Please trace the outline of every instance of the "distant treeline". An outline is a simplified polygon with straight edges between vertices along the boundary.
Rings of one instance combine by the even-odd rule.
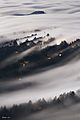
[[[67,93],[65,93],[59,96],[58,98],[56,97],[53,99],[49,99],[48,101],[43,98],[44,99],[41,99],[34,103],[31,101],[30,101],[27,103],[22,104],[18,105],[13,105],[12,107],[8,108],[5,106],[0,108],[0,120],[5,120],[3,119],[10,120],[8,119],[16,120],[22,117],[23,118],[24,116],[28,117],[30,115],[34,113],[36,113],[43,110],[51,108],[56,108],[58,107],[60,109],[71,106],[72,105],[74,105],[80,103],[80,95],[79,97],[78,93],[76,93],[73,91],[70,92],[66,94]]]

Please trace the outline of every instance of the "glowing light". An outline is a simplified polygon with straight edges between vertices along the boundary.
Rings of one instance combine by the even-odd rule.
[[[16,51],[16,55],[17,54],[20,52]]]
[[[59,56],[61,57],[62,55],[60,52]]]
[[[21,78],[19,78],[19,81],[21,81]]]
[[[50,57],[47,59],[50,60],[52,58]]]

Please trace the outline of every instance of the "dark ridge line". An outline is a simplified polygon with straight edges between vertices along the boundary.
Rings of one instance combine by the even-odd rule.
[[[43,11],[35,11],[29,14],[27,15],[34,15],[43,14],[47,14]]]
[[[14,63],[14,62],[9,65],[5,66],[7,67],[1,68],[0,69],[0,79],[6,79],[18,77],[18,78],[24,76],[36,73],[45,68],[51,66],[49,67],[53,66],[53,68],[63,65],[67,63],[69,62],[67,61],[73,60],[71,59],[75,57],[73,56],[75,56],[80,53],[80,39],[76,39],[76,41],[72,42],[69,44],[65,41],[61,42],[60,45],[57,45],[49,46],[43,49],[37,50],[33,52],[26,56]],[[5,48],[4,49],[4,53],[2,48],[0,51],[0,57],[3,52],[3,60],[2,57],[0,59],[2,59],[2,62],[5,57],[5,56],[9,57],[9,55],[17,51],[16,55],[17,54],[18,54],[32,47],[37,45],[38,44],[39,46],[42,42],[43,41],[38,41],[38,42],[36,45],[33,41],[27,41],[21,44],[20,45],[19,47],[16,42],[17,41],[14,41],[14,45],[11,47],[7,46],[7,52]],[[31,45],[27,46],[28,42]],[[52,40],[54,40],[53,38]],[[2,49],[2,53],[1,51]],[[72,57],[70,57],[71,55]]]
[[[33,15],[46,14],[44,11],[35,11],[33,12],[28,14],[24,13],[15,13],[11,15],[15,16],[22,16]]]

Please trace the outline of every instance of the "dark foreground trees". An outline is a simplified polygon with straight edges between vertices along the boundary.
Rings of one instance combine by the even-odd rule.
[[[46,109],[53,108],[51,107],[57,108],[57,107],[61,109],[61,108],[66,107],[68,107],[75,104],[80,103],[80,96],[73,91],[70,92],[66,94],[65,93],[59,96],[58,98],[56,97],[53,99],[51,99],[47,101],[45,99],[41,99],[34,103],[31,102],[33,101],[30,101],[27,103],[22,104],[18,105],[14,105],[10,108],[8,108],[5,106],[0,108],[0,120],[5,120],[3,119],[10,120],[8,119],[14,120],[18,118],[26,116],[26,117],[29,116],[29,115],[43,110]]]

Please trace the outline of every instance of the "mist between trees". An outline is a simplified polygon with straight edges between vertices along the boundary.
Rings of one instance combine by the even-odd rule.
[[[7,120],[11,119],[14,120],[19,118],[22,117],[26,116],[27,117],[32,114],[36,113],[43,110],[53,108],[54,110],[57,109],[64,109],[76,104],[80,103],[80,91],[78,91],[75,93],[74,91],[70,91],[72,92],[62,94],[58,97],[56,97],[53,99],[46,100],[43,98],[44,99],[40,99],[36,102],[34,104],[31,100],[27,103],[16,105],[11,106],[13,107],[8,108],[5,106],[0,108],[0,120],[6,119]]]

